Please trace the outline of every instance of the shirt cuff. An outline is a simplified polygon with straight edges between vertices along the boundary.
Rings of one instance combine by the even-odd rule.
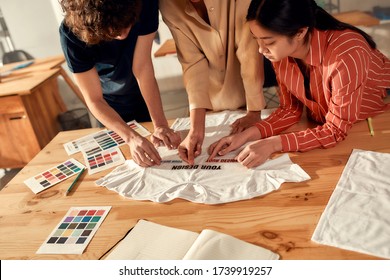
[[[288,134],[282,134],[280,135],[282,144],[282,152],[294,152],[299,151],[298,139],[294,133],[290,133]]]

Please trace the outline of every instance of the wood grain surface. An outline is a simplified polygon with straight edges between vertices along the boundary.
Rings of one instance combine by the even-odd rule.
[[[0,193],[0,259],[99,259],[123,237],[136,223],[138,219],[144,219],[164,225],[199,232],[205,229],[211,229],[234,236],[245,241],[264,247],[280,254],[281,259],[377,259],[376,257],[318,244],[311,241],[311,237],[353,149],[362,149],[390,153],[390,111],[372,118],[376,136],[370,136],[367,123],[363,121],[354,125],[346,140],[329,149],[318,149],[303,153],[290,153],[291,160],[298,164],[311,176],[311,180],[300,183],[284,183],[278,190],[263,196],[244,201],[215,205],[196,204],[182,199],[176,199],[167,203],[156,203],[148,201],[136,201],[122,197],[117,193],[95,185],[94,181],[112,171],[108,170],[92,175],[84,174],[69,196],[64,195],[72,180],[66,180],[36,195],[23,183],[24,180],[60,163],[71,157],[83,162],[81,153],[68,157],[62,144],[98,130],[94,129],[60,132]],[[67,212],[70,207],[77,206],[112,206],[111,210],[82,255],[36,255],[36,251]],[[289,129],[296,130],[309,126],[305,121]],[[130,158],[128,146],[121,146],[126,159]],[[151,130],[151,124],[144,125]]]

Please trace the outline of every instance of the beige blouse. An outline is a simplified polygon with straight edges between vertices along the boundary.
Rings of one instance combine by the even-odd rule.
[[[246,20],[246,15],[250,0],[204,0],[208,13],[210,24],[206,23],[198,14],[189,0],[159,0],[160,10],[164,21],[169,28],[175,41],[179,60],[182,65],[184,82],[189,98],[190,109],[203,108],[216,111],[228,109],[234,110],[246,105],[247,111],[258,111],[264,108],[265,104],[262,87],[264,79],[262,57],[258,52],[257,42],[253,38]]]

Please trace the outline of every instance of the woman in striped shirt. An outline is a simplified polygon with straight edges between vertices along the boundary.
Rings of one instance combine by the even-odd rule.
[[[357,122],[384,112],[390,105],[385,103],[386,89],[390,87],[390,60],[379,51],[371,37],[358,28],[337,20],[316,4],[314,0],[252,0],[247,17],[251,31],[259,46],[259,52],[272,61],[278,79],[280,107],[266,119],[259,122],[254,126],[238,134],[225,137],[209,146],[210,160],[217,155],[223,155],[238,148],[247,142],[254,141],[245,147],[236,159],[248,168],[260,165],[274,152],[306,151],[317,148],[329,148],[344,140],[353,124]],[[278,135],[284,130],[298,122],[305,107],[309,118],[318,123],[317,127],[302,131]]]

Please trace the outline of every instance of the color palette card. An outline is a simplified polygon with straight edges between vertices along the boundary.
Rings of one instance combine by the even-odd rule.
[[[70,142],[64,144],[64,147],[68,155],[76,153],[80,151],[85,151],[89,155],[103,151],[103,150],[122,145],[126,142],[113,131],[103,130],[96,133],[88,135],[77,140]]]
[[[85,249],[98,229],[110,210],[112,206],[90,206],[88,207],[71,207],[58,225],[54,229],[47,239],[40,247],[36,253],[39,254],[82,254]]]
[[[131,121],[127,123],[130,127],[131,128],[139,134],[144,137],[149,136],[151,134],[149,130],[148,130],[143,126],[139,123],[135,121]]]
[[[66,161],[41,173],[34,176],[24,181],[25,184],[36,194],[51,187],[60,182],[80,172],[85,166],[76,160],[71,158]]]
[[[106,150],[90,155],[88,155],[84,152],[83,151],[84,160],[87,166],[88,170],[88,174],[93,174],[113,167],[124,163],[125,162],[125,158],[122,153],[119,147],[115,147],[110,149]]]
[[[64,144],[64,147],[68,155],[71,155],[80,151],[81,150],[85,151],[89,155],[91,155],[116,146],[120,146],[125,144],[124,140],[115,132],[111,130],[103,130],[96,133],[90,134],[78,139]],[[131,128],[144,137],[149,136],[151,133],[144,127],[136,121],[131,121],[127,123]]]

